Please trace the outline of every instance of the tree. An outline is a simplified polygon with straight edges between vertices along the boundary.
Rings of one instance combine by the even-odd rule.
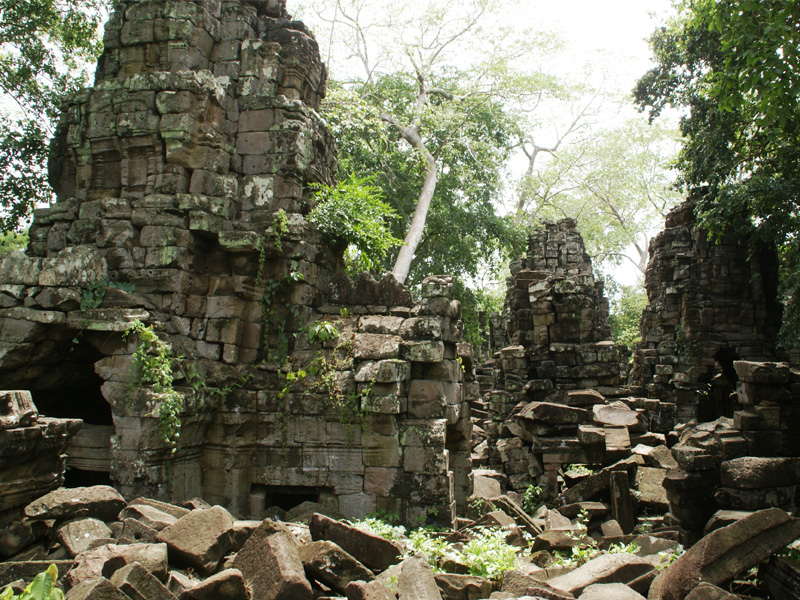
[[[0,232],[9,232],[21,227],[36,203],[50,201],[51,194],[46,178],[48,143],[62,98],[86,83],[87,74],[83,66],[95,61],[101,48],[97,28],[106,15],[106,0],[0,0],[0,88],[4,101],[0,110],[0,164],[5,165],[0,175]]]
[[[369,113],[369,133],[352,120],[337,139],[344,167],[357,168],[356,174],[372,174],[371,167],[387,168],[385,196],[403,218],[402,245],[391,269],[400,282],[435,266],[456,266],[455,275],[476,264],[478,255],[490,256],[498,246],[508,245],[511,226],[496,216],[492,200],[499,199],[504,165],[513,145],[515,123],[509,118],[500,102],[509,85],[508,58],[535,47],[535,43],[522,44],[510,39],[508,28],[497,26],[490,14],[500,5],[493,0],[442,0],[411,4],[381,3],[383,17],[374,17],[376,3],[365,0],[334,0],[323,6],[330,30],[317,36],[322,40],[336,40],[341,48],[347,48],[356,67],[349,70],[334,61],[331,69],[343,90],[353,95],[347,100],[361,102],[362,108],[351,108],[359,114]],[[349,147],[358,151],[378,147],[349,137],[354,128],[380,139],[385,156],[364,160],[364,153],[349,153]],[[341,106],[342,94],[327,105],[331,112]],[[330,116],[331,122],[348,122],[347,113]],[[491,23],[491,36],[486,32],[485,23]]]
[[[631,118],[612,129],[595,129],[592,136],[587,136],[556,153],[548,166],[539,170],[529,179],[523,181],[524,192],[530,200],[526,214],[530,220],[542,219],[575,218],[589,252],[597,262],[619,263],[627,259],[643,274],[647,263],[650,235],[661,228],[667,211],[680,200],[681,194],[673,186],[673,180],[667,164],[673,155],[675,133],[659,123],[648,124],[643,118]]]
[[[800,250],[797,243],[797,232],[800,228],[800,112],[797,99],[800,88],[800,27],[800,5],[793,0],[730,0],[726,2],[698,0],[680,3],[678,17],[652,35],[651,45],[658,65],[638,82],[634,95],[640,107],[654,117],[669,105],[684,109],[680,127],[685,141],[677,163],[684,183],[699,198],[698,213],[702,224],[714,234],[730,229],[756,243],[777,244],[781,252],[784,289],[794,330],[788,337],[796,343],[796,325],[800,323],[800,308],[795,306],[800,292]]]

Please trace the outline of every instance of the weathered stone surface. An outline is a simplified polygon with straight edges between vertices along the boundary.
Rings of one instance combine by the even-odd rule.
[[[638,413],[632,410],[624,403],[617,401],[606,405],[596,404],[592,407],[593,419],[596,424],[605,426],[628,427],[634,427],[638,425],[639,421]]]
[[[226,569],[204,580],[198,584],[185,591],[179,596],[179,600],[247,600],[251,597],[245,583],[242,573],[236,569]]]
[[[740,596],[738,596],[707,582],[703,582],[688,593],[684,600],[740,600]]]
[[[339,522],[319,514],[315,514],[310,523],[311,536],[315,540],[328,540],[336,544],[353,557],[371,570],[382,571],[399,562],[403,553],[401,548],[395,543],[376,535]]]
[[[723,462],[720,467],[721,485],[729,488],[751,489],[785,487],[797,485],[800,481],[800,458],[776,458],[754,457],[743,457]]]
[[[605,554],[591,560],[570,573],[556,577],[547,582],[556,588],[579,596],[585,588],[591,585],[601,583],[628,583],[648,572],[653,570],[653,565],[644,559],[634,555],[622,553],[623,554]]]
[[[253,598],[268,600],[310,600],[312,596],[311,586],[305,576],[297,544],[290,533],[280,524],[267,519],[251,536],[234,558],[231,566],[241,572]]]
[[[486,578],[469,575],[446,573],[437,573],[434,577],[444,600],[470,600],[482,598],[488,598],[491,593],[496,590],[499,586]]]
[[[553,587],[546,581],[541,581],[526,573],[520,568],[504,573],[501,585],[501,591],[510,595],[515,598],[525,596],[540,597],[549,600],[572,600],[575,596],[568,592]]]
[[[764,560],[800,536],[800,520],[792,518],[779,508],[762,510],[707,535],[671,565],[657,576],[652,585],[648,596],[649,600],[681,600],[702,581],[719,585]]]
[[[71,558],[87,550],[98,540],[106,539],[110,543],[112,536],[111,529],[103,522],[97,519],[87,518],[70,521],[60,526],[56,531],[56,537]]]
[[[591,415],[587,410],[575,407],[552,403],[544,402],[534,402],[527,405],[519,412],[518,417],[531,420],[536,420],[557,425],[585,423],[591,421]]]
[[[142,504],[130,504],[120,512],[118,519],[122,521],[129,519],[135,519],[145,525],[157,531],[160,531],[173,524],[180,518],[166,512],[153,506]],[[182,516],[187,515],[190,511],[186,510]]]
[[[29,391],[19,391],[0,391],[0,431],[18,427],[24,427],[30,425],[38,419],[38,411],[35,406]]]
[[[160,531],[156,539],[167,544],[171,561],[178,566],[192,567],[205,574],[211,574],[229,549],[232,541],[232,531],[234,527],[234,519],[227,510],[219,506],[215,506],[209,509],[194,510],[171,525]]]
[[[374,577],[373,573],[362,564],[334,543],[326,540],[321,540],[300,546],[299,554],[305,570],[310,579],[315,580],[340,593],[344,593],[346,586],[353,581],[371,581]]]
[[[111,574],[110,580],[116,587],[132,600],[175,600],[175,596],[155,577],[139,563],[131,563]]]
[[[636,592],[626,585],[621,583],[611,583],[607,584],[594,584],[585,588],[578,598],[578,600],[644,600],[644,596]]]
[[[355,581],[350,583],[344,591],[348,600],[396,600],[396,593],[390,592],[389,588],[381,582],[376,580],[369,582]]]
[[[167,544],[107,544],[81,554],[75,557],[75,567],[65,574],[64,581],[65,587],[72,587],[81,582],[103,577],[111,577],[115,571],[127,565],[138,562],[159,580],[165,581],[167,574]]]
[[[28,517],[39,519],[63,519],[78,516],[92,517],[105,521],[115,520],[117,516],[126,503],[123,497],[113,487],[100,485],[91,487],[61,488],[49,493],[26,506],[25,513]]]
[[[437,585],[427,559],[424,555],[417,555],[405,559],[401,564],[401,568],[397,583],[398,595],[399,600],[442,600],[442,596]]]
[[[97,578],[79,584],[68,591],[65,596],[65,600],[130,600],[128,596],[115,587],[110,581],[104,578]]]
[[[45,522],[24,517],[16,520],[0,530],[0,557],[6,558],[11,556],[45,536],[48,531],[48,527]]]

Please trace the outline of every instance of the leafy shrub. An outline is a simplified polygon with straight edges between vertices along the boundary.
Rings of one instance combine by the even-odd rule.
[[[57,565],[51,564],[46,571],[39,573],[20,595],[15,595],[11,587],[6,587],[0,594],[0,600],[63,600],[64,596],[63,592],[55,587],[58,576]]]
[[[334,240],[347,246],[347,258],[350,270],[354,273],[379,270],[382,262],[392,248],[402,245],[402,241],[392,235],[388,223],[398,217],[394,209],[382,200],[380,189],[372,183],[370,178],[358,178],[352,175],[347,180],[335,186],[318,185],[316,195],[318,203],[309,215],[309,220],[321,231],[329,236]]]

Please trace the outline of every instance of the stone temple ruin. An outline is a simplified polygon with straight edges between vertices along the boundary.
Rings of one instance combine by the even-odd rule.
[[[66,107],[56,135],[49,175],[59,201],[35,213],[28,252],[6,255],[0,264],[0,388],[29,390],[38,409],[47,416],[85,421],[67,451],[68,484],[111,482],[126,495],[148,495],[168,500],[201,496],[245,515],[260,515],[267,507],[314,499],[352,517],[384,509],[411,521],[451,521],[470,493],[469,417],[462,385],[460,310],[447,277],[427,280],[419,303],[390,279],[349,281],[341,273],[341,254],[303,218],[311,207],[310,183],[330,182],[336,162],[335,146],[317,112],[327,78],[314,40],[301,23],[289,20],[282,2],[192,2],[121,2],[107,25],[95,87],[77,95]],[[164,399],[137,378],[132,357],[143,340],[125,333],[136,320],[152,325],[182,363],[173,385],[182,402],[180,437],[174,450],[165,443],[157,406]],[[341,334],[338,346],[309,341],[316,322],[332,322]],[[7,510],[26,502],[19,497],[1,505]]]
[[[673,211],[651,245],[641,343],[631,350],[611,342],[607,301],[573,220],[547,224],[531,233],[526,255],[512,264],[503,314],[492,318],[491,359],[480,365],[462,337],[461,313],[450,276],[425,279],[417,298],[391,277],[350,279],[343,274],[342,248],[322,236],[306,219],[314,201],[311,184],[332,182],[336,166],[335,143],[318,113],[327,78],[315,41],[303,24],[290,19],[281,0],[204,0],[172,2],[122,0],[107,25],[95,86],[76,95],[64,109],[48,167],[58,202],[35,212],[28,250],[0,257],[0,529],[14,526],[30,501],[60,486],[111,484],[128,499],[142,496],[175,503],[196,496],[253,520],[310,500],[350,519],[383,510],[405,523],[453,525],[490,489],[517,498],[533,489],[568,521],[588,506],[597,522],[614,518],[622,536],[645,522],[661,536],[693,542],[713,520],[772,506],[794,511],[800,475],[800,370],[780,360],[774,344],[780,323],[776,258],[769,249],[750,255],[743,241],[728,237],[713,245],[694,221],[692,200]],[[557,544],[538,521],[506,504],[540,544]],[[641,507],[658,514],[643,519]]]

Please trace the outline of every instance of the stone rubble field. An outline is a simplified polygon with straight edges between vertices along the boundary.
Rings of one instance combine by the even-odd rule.
[[[381,522],[373,519],[353,524],[325,515],[323,506],[308,501],[287,512],[273,508],[275,519],[239,520],[224,508],[193,499],[180,506],[141,497],[128,502],[110,486],[56,489],[26,506],[25,516],[0,532],[0,585],[20,592],[35,575],[55,563],[67,600],[336,600],[495,600],[629,600],[716,600],[742,598],[723,588],[761,563],[759,574],[776,598],[797,598],[797,571],[788,559],[774,556],[800,536],[800,520],[777,508],[713,519],[705,536],[685,553],[668,533],[623,535],[615,520],[604,520],[598,529],[594,515],[604,519],[609,507],[599,502],[579,502],[557,510],[540,507],[532,517],[523,511],[514,495],[471,499],[475,519],[458,519],[458,529],[427,534],[428,556],[415,550],[415,534],[383,524],[390,536],[383,537],[363,526]],[[468,550],[493,536],[506,544],[486,544],[484,555],[470,560]],[[501,572],[491,568],[491,562],[511,555],[513,562]],[[469,573],[481,567],[487,578]],[[594,550],[581,558],[581,548]]]

